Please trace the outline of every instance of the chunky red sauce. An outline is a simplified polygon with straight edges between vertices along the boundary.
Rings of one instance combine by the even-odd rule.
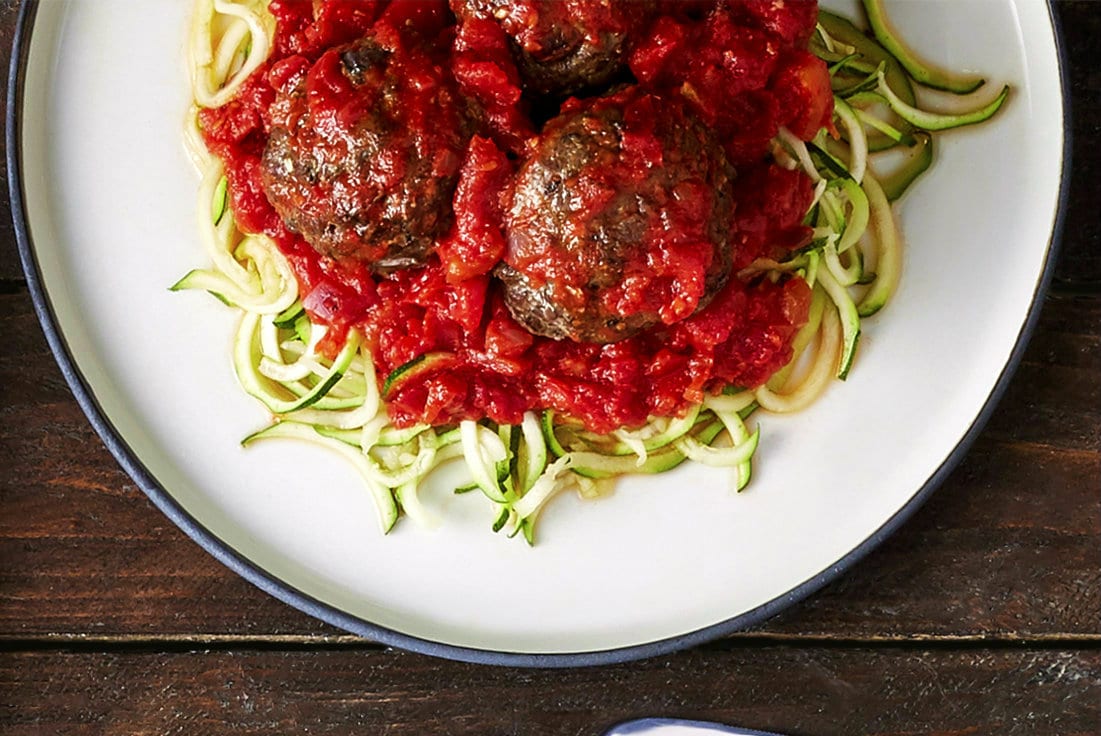
[[[327,349],[339,348],[348,329],[360,329],[372,351],[380,380],[418,356],[432,353],[431,367],[398,384],[387,398],[391,421],[400,426],[422,421],[440,425],[475,417],[516,424],[526,410],[552,408],[600,432],[644,423],[649,415],[672,416],[727,386],[757,387],[791,358],[791,339],[806,319],[810,293],[802,279],[743,281],[733,275],[702,310],[692,312],[698,284],[683,308],[662,312],[662,320],[630,337],[606,344],[556,340],[532,334],[512,317],[493,271],[509,250],[504,228],[506,197],[521,156],[538,140],[543,104],[524,95],[507,37],[499,24],[476,20],[457,25],[446,2],[421,0],[271,0],[270,9],[279,22],[273,54],[227,106],[203,111],[200,122],[209,148],[225,161],[233,209],[242,230],[270,235],[293,265],[307,311],[315,321],[331,326]],[[331,74],[331,50],[371,34],[424,50],[390,61],[408,85],[435,84],[446,74],[460,96],[444,111],[433,94],[413,94],[399,102],[407,119],[454,122],[474,109],[475,127],[454,162],[442,154],[456,139],[427,124],[431,136],[446,138],[442,149],[413,128],[402,132],[403,145],[436,151],[435,166],[457,171],[451,219],[434,241],[425,265],[378,272],[361,260],[322,254],[288,226],[264,193],[261,163],[278,109],[276,93],[298,74],[308,103],[322,106],[338,123],[341,115],[362,114],[363,100],[342,99],[343,88]],[[736,173],[732,183],[733,215],[729,223],[733,274],[759,256],[778,257],[807,241],[809,231],[800,223],[813,195],[808,178],[770,163],[767,147],[781,124],[806,139],[829,121],[833,103],[824,66],[803,50],[816,20],[814,1],[727,0],[721,3],[640,1],[648,16],[628,48],[618,83],[636,83],[650,94],[675,98],[716,132]],[[680,243],[698,237],[696,209],[711,193],[685,191],[670,237]],[[640,142],[633,150],[635,171],[662,165],[661,152]],[[684,262],[701,273],[711,259],[698,263],[688,254]],[[392,159],[404,167],[409,152],[394,150]],[[620,295],[644,304],[648,292]],[[677,269],[673,262],[661,265],[662,274]]]

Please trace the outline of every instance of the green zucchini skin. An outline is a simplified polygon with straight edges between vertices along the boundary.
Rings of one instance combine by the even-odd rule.
[[[881,64],[885,64],[885,71],[892,85],[896,85],[900,96],[910,104],[916,104],[916,97],[909,76],[897,58],[874,39],[870,37],[858,28],[849,20],[824,9],[819,9],[819,23],[831,36],[845,44],[854,47],[858,55],[870,65],[872,69]]]
[[[862,0],[869,24],[876,39],[897,61],[916,82],[928,87],[957,94],[970,94],[985,84],[985,79],[979,76],[956,74],[933,66],[921,60],[900,40],[887,19],[883,0]],[[915,104],[910,100],[908,104]]]
[[[392,371],[385,379],[382,388],[383,398],[389,398],[406,383],[446,367],[456,362],[455,354],[444,352],[429,352],[421,355],[409,361]]]

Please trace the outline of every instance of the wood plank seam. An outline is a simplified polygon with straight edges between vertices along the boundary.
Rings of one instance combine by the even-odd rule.
[[[299,635],[118,635],[100,636],[58,634],[24,637],[0,636],[0,653],[47,651],[78,653],[174,653],[200,649],[206,651],[386,651],[392,649],[379,643],[349,635],[315,637]],[[1101,634],[957,635],[890,635],[866,637],[833,637],[818,635],[778,634],[766,632],[745,632],[702,645],[699,649],[714,651],[757,648],[908,649],[937,650],[1008,650],[1026,648],[1054,650],[1101,651]]]

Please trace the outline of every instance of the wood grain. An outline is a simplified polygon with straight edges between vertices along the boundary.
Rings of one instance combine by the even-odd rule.
[[[795,735],[1023,734],[1077,736],[1095,735],[1101,718],[1101,653],[1024,649],[998,652],[764,647],[730,651],[704,649],[631,665],[565,671],[498,669],[443,662],[397,652],[212,652],[99,654],[40,652],[0,655],[0,692],[21,709],[0,708],[0,730],[7,736],[131,736],[149,734],[260,735],[282,734],[493,735],[596,736],[623,719],[655,715],[714,720]]]
[[[1101,32],[1101,8],[1095,0],[1062,0],[1054,3],[1055,14],[1062,28],[1066,65],[1065,69],[1071,100],[1073,168],[1070,175],[1063,243],[1065,257],[1056,274],[1057,281],[1064,289],[1093,294],[1101,293],[1101,219],[1097,211],[1101,200],[1101,180],[1096,138],[1101,129],[1101,67],[1097,62],[1096,51]]]
[[[0,71],[6,81],[10,61],[18,7],[18,0],[1,0],[0,5]],[[4,282],[15,282],[21,279],[22,273],[17,252],[13,247],[0,247],[0,292],[11,290],[16,284]],[[0,235],[0,244],[14,244],[14,230],[10,216],[10,197],[7,185],[0,185]],[[0,110],[5,121],[7,110],[7,83],[2,82],[3,92],[0,96]],[[8,181],[8,170],[6,156],[0,156],[0,170],[3,176],[3,183]],[[0,149],[6,150],[6,145],[0,143]]]

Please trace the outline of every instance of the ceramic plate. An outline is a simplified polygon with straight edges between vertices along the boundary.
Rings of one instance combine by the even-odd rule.
[[[740,728],[716,723],[678,719],[653,718],[634,720],[619,724],[606,733],[605,736],[781,736],[780,734]]]
[[[181,131],[190,97],[183,54],[190,2],[134,2],[130,0],[43,0],[24,9],[19,45],[26,75],[9,107],[9,147],[15,209],[29,284],[61,366],[104,441],[159,507],[211,553],[264,590],[332,624],[399,647],[460,659],[514,664],[569,665],[626,660],[684,647],[758,622],[823,585],[893,531],[958,461],[985,419],[1019,357],[1049,271],[1057,228],[1065,143],[1059,55],[1049,6],[1040,0],[913,0],[891,4],[894,20],[920,52],[954,69],[983,71],[997,89],[1003,81],[1015,88],[1008,106],[991,125],[945,136],[935,166],[900,207],[907,246],[903,283],[892,305],[867,324],[854,372],[811,409],[792,418],[761,417],[763,435],[751,489],[735,496],[726,473],[685,466],[668,475],[624,481],[603,501],[557,498],[541,517],[537,547],[490,533],[487,504],[434,487],[427,499],[447,520],[433,531],[403,521],[389,537],[379,535],[371,502],[349,467],[319,448],[280,441],[242,449],[238,441],[267,422],[265,411],[236,387],[229,356],[236,316],[207,294],[167,291],[183,273],[207,263],[195,231],[197,178],[185,152]]]

